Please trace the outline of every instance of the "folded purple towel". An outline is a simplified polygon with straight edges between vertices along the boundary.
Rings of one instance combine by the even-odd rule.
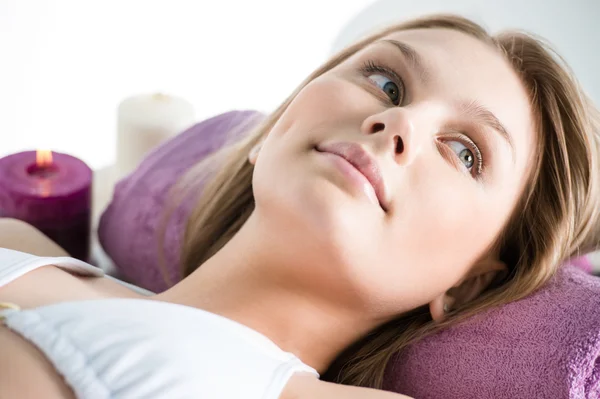
[[[456,399],[480,398],[509,399],[551,398],[556,399],[579,398],[600,399],[600,279],[572,266],[564,266],[546,287],[524,299],[480,314],[461,324],[419,341],[395,357],[388,367],[385,378],[385,388],[421,399],[433,398]]]
[[[260,120],[261,114],[255,111],[232,111],[211,118],[195,125],[161,145],[147,156],[134,172],[117,183],[111,202],[101,217],[98,229],[98,236],[100,243],[117,268],[119,275],[137,285],[155,292],[161,292],[169,287],[159,263],[159,244],[164,248],[165,265],[171,281],[178,282],[181,278],[179,271],[180,250],[186,221],[195,199],[189,198],[176,208],[168,220],[163,244],[159,243],[160,238],[158,233],[163,224],[168,204],[172,198],[169,191],[180,177],[195,164],[224,145],[229,138],[230,132],[235,137],[248,130],[235,129],[251,122]]]
[[[600,398],[600,360],[600,278],[589,275],[572,266],[564,266],[549,285],[527,298],[481,314],[466,322],[415,343],[393,359],[386,372],[385,388],[422,399],[515,398]],[[160,147],[146,158],[136,171],[118,184],[112,202],[101,218],[99,237],[102,245],[124,276],[134,283],[157,292],[167,288],[158,261],[158,229],[162,221],[169,190],[178,177],[204,157],[222,146],[228,132],[259,114],[251,111],[226,113],[197,124]],[[193,201],[189,200],[176,209],[168,223],[165,247],[166,265],[172,280],[179,280],[178,265],[182,234]]]

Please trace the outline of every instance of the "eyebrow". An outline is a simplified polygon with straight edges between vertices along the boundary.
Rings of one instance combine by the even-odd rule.
[[[403,42],[391,39],[384,39],[380,42],[391,44],[402,53],[403,56],[407,59],[411,66],[417,73],[418,76],[422,83],[425,83],[428,79],[429,73],[422,58],[418,52],[414,48],[407,44]]]
[[[505,127],[495,115],[491,111],[481,104],[474,100],[472,101],[459,101],[457,105],[460,112],[473,119],[479,123],[490,128],[499,133],[509,146],[511,150],[513,164],[515,161],[515,151],[514,142],[511,135]]]

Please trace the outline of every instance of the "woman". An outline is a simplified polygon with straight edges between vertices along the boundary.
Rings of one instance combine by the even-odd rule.
[[[597,115],[571,76],[539,40],[517,32],[490,37],[478,25],[456,16],[434,16],[392,26],[346,49],[311,75],[268,119],[227,154],[227,162],[203,196],[189,222],[183,259],[189,276],[160,295],[146,296],[107,278],[78,277],[73,274],[98,275],[93,269],[67,258],[33,258],[21,252],[65,256],[26,225],[5,220],[11,242],[3,246],[19,250],[3,256],[14,272],[0,289],[0,300],[15,308],[4,311],[6,328],[0,330],[0,369],[10,361],[12,373],[0,373],[0,386],[14,395],[45,393],[45,397],[101,397],[390,398],[402,395],[326,381],[380,389],[384,369],[391,355],[411,342],[481,310],[524,297],[547,282],[563,259],[597,248],[600,224],[598,218],[598,128]],[[35,377],[37,386],[26,383]]]

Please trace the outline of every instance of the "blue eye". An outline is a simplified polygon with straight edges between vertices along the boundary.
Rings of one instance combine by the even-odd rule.
[[[470,172],[475,162],[475,157],[472,151],[459,141],[455,140],[450,140],[446,143],[455,151],[459,159],[465,166]]]
[[[404,85],[402,80],[398,74],[394,70],[382,65],[375,64],[371,61],[368,61],[362,66],[361,70],[365,76],[366,76],[386,94],[392,104],[397,106],[401,104],[404,98]]]
[[[380,85],[381,89],[390,97],[391,102],[395,105],[399,105],[400,101],[400,91],[397,85],[392,81],[383,75],[373,74],[368,77],[376,83],[376,84]]]
[[[462,133],[452,133],[443,140],[444,144],[442,145],[449,147],[464,166],[467,171],[476,178],[481,177],[484,166],[484,159],[478,145],[468,136]]]

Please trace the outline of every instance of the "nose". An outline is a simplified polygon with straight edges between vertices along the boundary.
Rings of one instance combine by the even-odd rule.
[[[415,128],[413,118],[411,118],[410,113],[406,108],[391,108],[379,113],[369,116],[363,123],[361,129],[365,134],[374,136],[376,151],[385,156],[391,155],[398,164],[403,165],[407,165],[411,163],[415,155],[419,150],[419,146],[415,139]]]

